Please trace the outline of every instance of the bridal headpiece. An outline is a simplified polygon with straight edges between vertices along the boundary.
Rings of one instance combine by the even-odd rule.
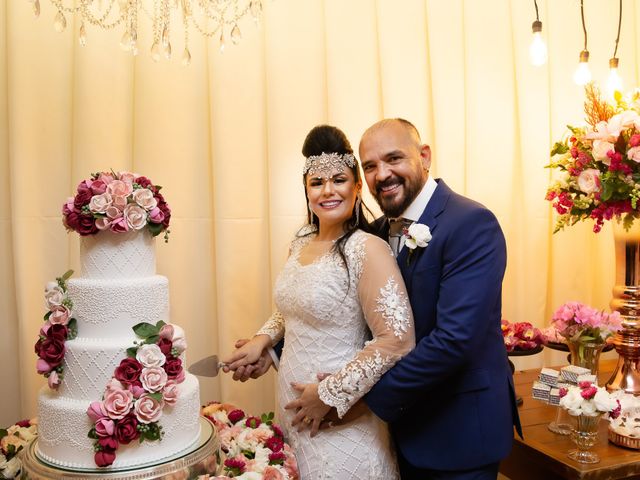
[[[324,152],[320,155],[315,155],[307,157],[303,171],[303,175],[322,176],[320,177],[328,178],[334,170],[342,170],[346,167],[353,168],[356,164],[356,159],[352,154],[324,153]]]

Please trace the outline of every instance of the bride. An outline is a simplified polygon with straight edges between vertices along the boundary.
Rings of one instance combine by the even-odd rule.
[[[227,361],[232,369],[252,364],[260,358],[264,351],[284,338],[284,345],[278,373],[278,399],[280,419],[295,452],[302,480],[331,479],[349,480],[398,479],[397,466],[386,424],[370,412],[351,422],[324,430],[321,435],[311,438],[307,426],[315,433],[324,416],[333,406],[341,417],[405,354],[413,348],[415,341],[413,319],[404,284],[395,259],[387,243],[368,232],[371,228],[364,216],[361,194],[362,184],[357,161],[345,134],[334,126],[317,126],[307,135],[302,151],[306,159],[303,178],[308,206],[308,224],[299,231],[291,243],[289,257],[277,280],[274,292],[277,309],[252,340],[237,349]],[[303,398],[313,400],[295,412],[281,408],[299,397],[300,384],[304,385]],[[320,372],[333,372],[317,384],[317,376]]]

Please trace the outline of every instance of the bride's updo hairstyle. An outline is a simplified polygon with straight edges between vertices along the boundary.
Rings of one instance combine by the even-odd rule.
[[[326,154],[353,155],[353,150],[349,141],[344,133],[336,127],[328,125],[320,125],[313,128],[308,134],[302,148],[302,153],[306,158]],[[333,248],[339,253],[346,267],[346,259],[344,255],[344,246],[351,235],[358,229],[373,234],[373,228],[366,216],[372,216],[371,212],[362,201],[356,201],[351,217],[343,223],[344,235],[337,240]],[[357,159],[351,167],[345,163],[344,167],[352,171],[356,183],[362,183]],[[307,208],[308,223],[314,225],[319,229],[319,219]],[[303,176],[303,185],[305,185],[305,198],[308,205],[309,201],[306,190],[306,172]]]

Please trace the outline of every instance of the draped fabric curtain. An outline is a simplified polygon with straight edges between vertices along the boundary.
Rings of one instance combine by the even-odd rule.
[[[188,363],[211,353],[229,354],[235,339],[251,336],[270,314],[272,285],[287,256],[288,241],[304,220],[305,206],[301,178],[301,144],[310,127],[326,122],[343,128],[356,148],[366,127],[384,117],[403,117],[413,121],[433,151],[433,173],[459,192],[484,203],[497,214],[508,243],[508,267],[504,283],[503,312],[505,319],[547,326],[552,310],[564,301],[579,300],[606,309],[613,283],[613,245],[609,226],[596,236],[586,222],[552,236],[553,214],[544,196],[551,172],[544,169],[551,144],[564,133],[566,123],[581,123],[583,92],[570,79],[583,43],[578,0],[538,2],[549,49],[549,64],[532,68],[527,55],[535,13],[533,2],[518,0],[402,0],[266,0],[263,18],[256,29],[249,19],[240,23],[243,41],[220,54],[216,40],[207,43],[195,33],[191,35],[192,65],[181,66],[179,38],[174,39],[174,60],[154,63],[149,56],[149,31],[140,31],[141,53],[134,58],[119,49],[119,32],[101,32],[87,26],[87,47],[77,45],[78,22],[69,17],[67,31],[57,34],[52,27],[55,11],[48,1],[42,0],[42,15],[34,20],[30,3],[23,0],[0,2],[0,238],[0,380],[2,387],[0,426],[36,413],[37,391],[45,382],[36,373],[33,347],[44,311],[42,296],[44,284],[70,268],[78,269],[78,237],[63,230],[60,211],[63,201],[89,173],[110,168],[140,172],[162,186],[174,213],[169,244],[157,241],[158,272],[170,279],[171,321],[184,326],[189,340]],[[617,25],[617,0],[585,1],[593,77],[604,83],[608,59],[612,56]],[[201,380],[202,400],[231,401],[254,413],[275,408],[273,375],[240,385],[226,376]],[[640,11],[632,0],[625,0],[619,58],[627,88],[637,85]],[[546,353],[520,361],[519,367],[562,362],[562,357]]]

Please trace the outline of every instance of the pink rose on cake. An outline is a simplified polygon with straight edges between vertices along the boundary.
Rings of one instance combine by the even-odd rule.
[[[127,390],[114,389],[106,393],[104,400],[104,406],[110,419],[120,419],[127,415],[131,409],[133,404],[133,393]]]
[[[164,365],[166,361],[166,356],[162,352],[160,348],[157,344],[146,344],[137,349],[136,358],[144,367],[159,367]]]
[[[67,325],[68,322],[71,315],[71,312],[64,306],[60,305],[52,308],[51,310],[51,314],[49,317],[48,322],[53,325],[57,324],[58,325]]]
[[[149,392],[155,393],[163,390],[168,380],[167,374],[163,368],[159,367],[150,367],[146,368],[143,368],[140,376],[140,380],[143,388]]]
[[[148,394],[143,394],[135,403],[134,410],[137,420],[142,423],[146,424],[158,421],[162,415],[162,410],[165,402],[156,400],[156,399]]]
[[[87,410],[87,414],[94,423],[100,419],[108,417],[108,414],[105,408],[103,403],[98,401],[93,401],[90,405]]]
[[[89,208],[92,213],[106,213],[106,210],[112,205],[113,201],[113,197],[108,193],[104,193],[99,195],[94,195],[91,199],[89,203]]]
[[[155,209],[157,206],[158,202],[151,190],[145,188],[141,188],[136,190],[133,194],[133,200],[141,207],[148,211]]]
[[[163,391],[163,398],[166,405],[172,406],[176,403],[178,398],[179,392],[178,387],[175,381],[170,380],[166,384]]]
[[[127,182],[120,180],[115,180],[108,184],[106,189],[107,193],[116,197],[127,197],[133,193],[133,187],[131,182]],[[121,174],[126,176],[126,173]]]
[[[101,418],[96,421],[95,426],[96,432],[99,437],[110,437],[114,434],[115,430],[115,426],[114,421],[108,418]]]
[[[140,230],[146,226],[147,222],[147,213],[145,209],[134,203],[130,203],[125,207],[124,212],[124,216],[126,219],[129,227],[134,230]]]
[[[47,379],[47,383],[49,388],[54,390],[58,388],[61,382],[61,378],[55,370],[54,370],[52,371],[51,371],[48,378]]]

